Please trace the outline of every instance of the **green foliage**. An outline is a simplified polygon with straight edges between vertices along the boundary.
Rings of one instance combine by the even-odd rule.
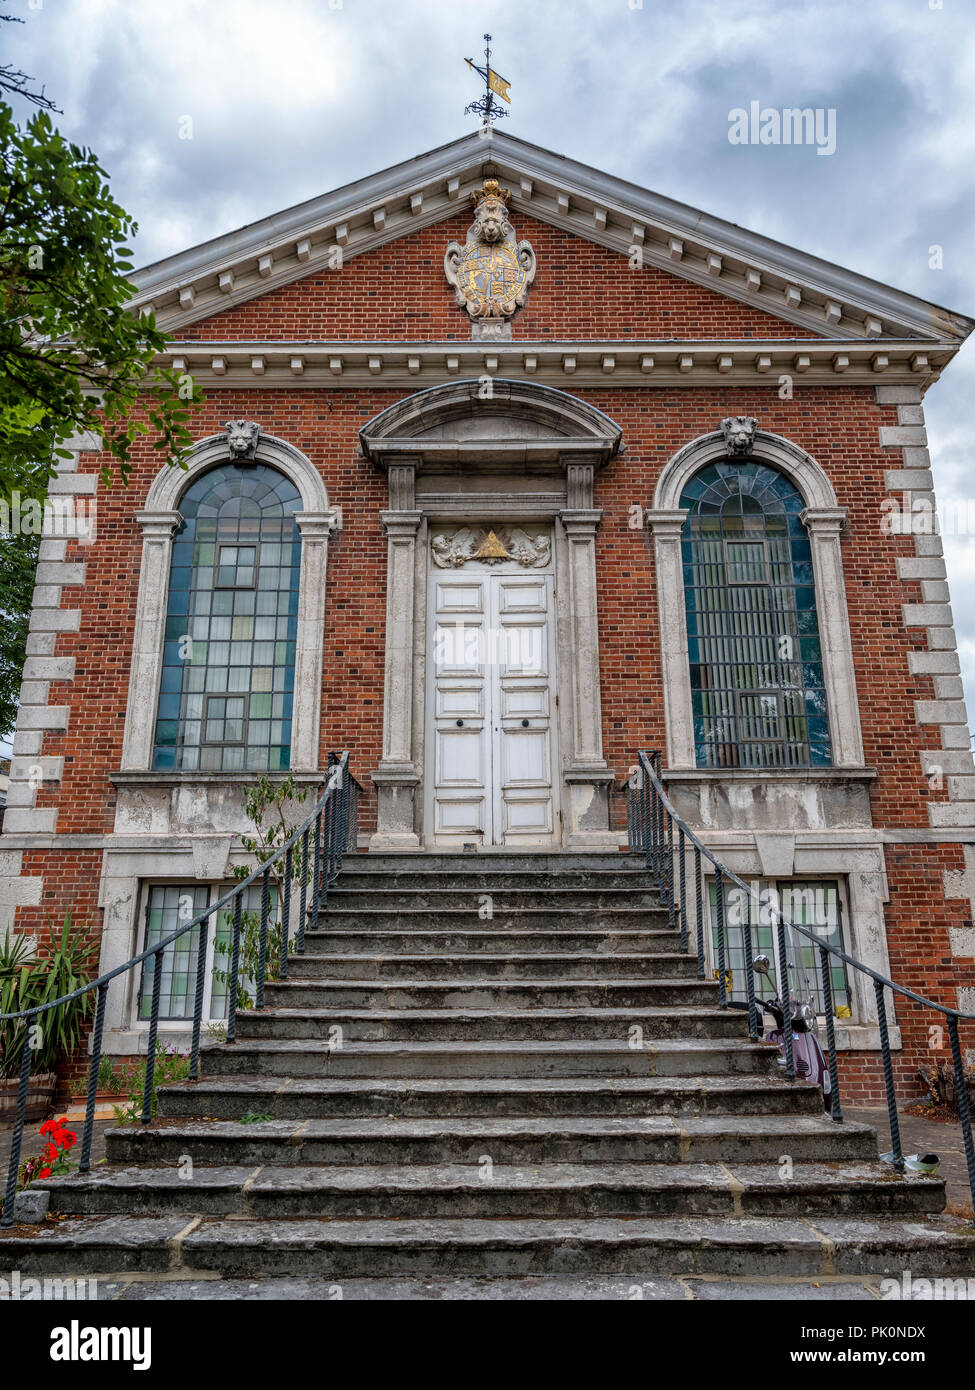
[[[189,1075],[190,1063],[189,1053],[180,1053],[173,1044],[165,1045],[157,1040],[153,1079],[151,1113],[153,1117],[157,1114],[157,1093],[160,1086],[174,1082],[185,1080]],[[140,1123],[141,1119],[146,1081],[147,1059],[141,1059],[134,1063],[127,1064],[123,1071],[129,1103],[123,1106],[113,1106],[113,1113],[118,1124]]]
[[[260,930],[260,916],[259,912],[242,912],[241,923],[236,1009],[242,1011],[253,1009],[255,1001],[247,986],[257,980],[259,972]],[[268,920],[265,981],[273,981],[280,977],[281,925],[276,909],[276,904],[272,896]],[[216,940],[215,952],[227,958],[227,968],[214,969],[214,979],[230,987],[232,940]]]
[[[0,738],[9,734],[15,724],[22,670],[26,654],[29,619],[40,536],[29,534],[6,535],[0,532],[0,619],[3,625],[3,637],[0,643]]]
[[[192,439],[187,426],[191,407],[203,397],[191,379],[151,365],[167,342],[150,315],[134,315],[126,307],[134,292],[127,278],[133,266],[127,243],[137,226],[111,195],[105,173],[93,152],[63,139],[46,111],[37,111],[24,129],[17,126],[10,106],[0,100],[0,497],[44,498],[57,458],[68,456],[62,443],[73,434],[90,431],[101,435],[108,458],[101,474],[107,484],[116,473],[124,483],[131,471],[132,450],[139,437],[153,435],[153,446],[175,463]]]
[[[258,865],[269,864],[271,893],[268,923],[265,979],[270,982],[279,978],[282,935],[282,921],[286,867],[284,856],[274,863],[270,863],[276,853],[293,835],[301,822],[290,823],[285,810],[291,804],[300,805],[308,799],[308,789],[299,787],[293,775],[274,785],[265,775],[248,791],[244,811],[255,828],[255,835],[241,835],[242,847],[255,858]],[[260,938],[260,915],[253,911],[244,911],[241,920],[240,953],[236,1009],[247,1010],[254,1008],[254,1000],[246,986],[258,978]],[[214,970],[215,978],[229,987],[232,941],[216,941],[215,950],[229,959],[227,969]],[[292,857],[292,882],[300,887],[303,871],[299,842]],[[244,864],[233,868],[234,877],[245,880],[253,870]]]
[[[30,943],[26,937],[6,937],[0,955],[0,1013],[11,1013],[36,1008],[70,994],[90,982],[96,947],[86,936],[86,926],[75,928],[68,911],[59,931],[48,921],[48,940],[37,938],[38,953],[27,958]],[[93,999],[91,991],[74,1000],[57,1005],[29,1021],[29,1043],[33,1052],[32,1071],[36,1073],[51,1072],[61,1057],[79,1049],[93,1005]],[[19,1072],[25,1020],[4,1024],[0,1030],[0,1077],[15,1075]]]
[[[99,1062],[97,1082],[97,1092],[121,1096],[128,1086],[127,1066],[114,1061],[112,1057],[103,1055]],[[83,1098],[87,1096],[88,1084],[88,1073],[87,1072],[73,1080],[70,1087],[71,1095],[76,1098]]]
[[[270,1114],[254,1112],[248,1112],[240,1117],[240,1123],[244,1124],[248,1124],[271,1121],[274,1118]]]

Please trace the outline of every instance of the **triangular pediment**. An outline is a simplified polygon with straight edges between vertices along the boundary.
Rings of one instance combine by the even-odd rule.
[[[162,330],[179,333],[193,324],[327,267],[341,251],[342,262],[459,214],[486,177],[497,177],[510,189],[512,216],[528,216],[631,258],[636,247],[642,262],[797,326],[796,336],[841,341],[908,340],[957,346],[975,325],[970,319],[501,132],[477,133],[139,270],[132,277],[138,292],[133,306],[151,305]]]

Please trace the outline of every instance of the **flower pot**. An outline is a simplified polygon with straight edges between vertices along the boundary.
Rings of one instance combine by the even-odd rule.
[[[26,1109],[24,1119],[28,1122],[44,1119],[52,1107],[57,1078],[55,1072],[33,1074],[29,1079]],[[17,1102],[19,1087],[19,1078],[13,1077],[0,1080],[0,1123],[15,1123],[17,1116]]]

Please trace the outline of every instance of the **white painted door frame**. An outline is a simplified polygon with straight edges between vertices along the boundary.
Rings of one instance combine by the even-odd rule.
[[[424,816],[425,838],[428,847],[462,849],[465,843],[485,848],[558,848],[561,842],[557,697],[558,644],[554,571],[470,561],[461,568],[449,571],[429,564],[428,597],[428,658],[426,662]]]

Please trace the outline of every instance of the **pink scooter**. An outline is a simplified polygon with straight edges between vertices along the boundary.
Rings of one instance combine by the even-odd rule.
[[[818,1039],[815,1011],[811,1003],[790,996],[793,1059],[796,1076],[819,1086],[823,1094],[824,1108],[828,1113],[832,1107],[831,1080],[828,1065]],[[775,995],[761,1002],[761,1007],[769,1012],[775,1021],[775,1028],[765,1032],[764,1041],[778,1043],[781,1052],[780,1065],[786,1065],[783,1005],[779,997]],[[766,979],[774,993],[775,982],[771,974],[771,963],[768,955],[760,955],[752,962],[755,972]]]

